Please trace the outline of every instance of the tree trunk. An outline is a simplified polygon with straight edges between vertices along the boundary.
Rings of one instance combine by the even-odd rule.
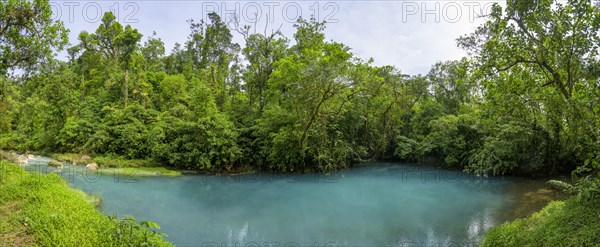
[[[124,92],[124,101],[125,109],[128,105],[128,80],[129,82],[128,74],[128,70],[125,70],[125,75]]]
[[[321,106],[325,101],[329,98],[328,95],[332,88],[328,88],[324,93],[313,112],[312,111],[311,117],[308,122],[304,129],[300,142],[300,148],[304,150],[304,144],[305,140],[307,137],[307,133],[314,122],[315,121]]]

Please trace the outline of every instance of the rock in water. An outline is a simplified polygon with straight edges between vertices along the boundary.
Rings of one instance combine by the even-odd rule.
[[[55,160],[51,160],[53,161],[49,161],[48,164],[50,166],[59,168],[63,167],[63,163],[60,162]]]
[[[80,164],[85,165],[83,164],[88,164],[92,163],[92,159],[91,157],[87,155],[84,155],[79,158],[79,160],[75,163]]]
[[[87,168],[92,170],[96,170],[98,167],[97,163],[94,162],[94,163],[87,164],[86,166]]]
[[[28,164],[28,157],[24,155],[19,155],[17,159],[18,163],[20,166],[24,166]]]

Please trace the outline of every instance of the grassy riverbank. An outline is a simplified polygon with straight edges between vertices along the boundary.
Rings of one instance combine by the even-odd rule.
[[[132,176],[179,176],[182,174],[180,171],[170,170],[166,168],[162,167],[127,167],[123,168],[104,168],[96,170],[97,173],[109,175]]]
[[[558,201],[554,201],[550,203],[540,211],[526,218],[520,219],[506,223],[491,230],[487,235],[481,245],[485,247],[510,246],[600,246],[600,201],[582,202],[572,198],[564,202]]]
[[[156,226],[150,222],[144,222],[140,225],[129,219],[117,219],[113,217],[107,217],[95,209],[96,200],[79,191],[75,191],[71,188],[58,176],[54,174],[47,175],[33,174],[12,163],[0,161],[0,246],[133,246],[149,245],[160,246],[171,246],[171,244],[162,239],[159,234],[154,234],[151,228]]]
[[[169,169],[151,160],[131,159],[125,159],[117,157],[103,156],[90,157],[90,156],[72,153],[57,153],[51,155],[52,158],[58,160],[68,162],[75,164],[83,164],[96,163],[98,166],[97,173],[111,175],[136,176],[179,176],[183,173],[181,171]]]
[[[161,165],[156,162],[149,159],[126,159],[118,157],[108,156],[96,156],[92,157],[85,155],[73,153],[56,153],[49,155],[54,159],[67,162],[81,164],[86,164],[94,162],[100,166],[106,168],[113,168],[136,167],[157,167]]]

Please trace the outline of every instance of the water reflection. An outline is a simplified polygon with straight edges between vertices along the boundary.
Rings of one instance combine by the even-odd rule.
[[[495,225],[493,214],[488,208],[482,213],[478,213],[471,218],[468,229],[468,234],[469,240],[473,242],[477,242],[481,241],[481,236]]]

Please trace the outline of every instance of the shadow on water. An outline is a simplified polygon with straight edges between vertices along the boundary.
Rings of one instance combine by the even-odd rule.
[[[550,179],[527,179],[523,178],[515,180],[508,189],[507,196],[507,203],[506,208],[499,217],[503,221],[508,221],[529,216],[533,213],[538,211],[548,204],[550,201],[557,200],[566,200],[569,196],[568,194],[551,189],[546,182]]]
[[[42,173],[57,172],[72,186],[102,198],[100,210],[107,214],[115,213],[158,222],[175,245],[234,246],[475,246],[489,229],[508,220],[527,215],[541,208],[550,200],[559,199],[561,195],[549,190],[545,185],[545,180],[530,180],[518,178],[483,178],[459,172],[427,166],[393,163],[371,163],[348,170],[323,174],[285,174],[259,173],[235,176],[184,175],[179,177],[141,177],[135,178],[91,173],[84,167],[67,164],[61,169],[48,168],[47,163],[50,159],[43,157],[34,157],[27,169]]]

